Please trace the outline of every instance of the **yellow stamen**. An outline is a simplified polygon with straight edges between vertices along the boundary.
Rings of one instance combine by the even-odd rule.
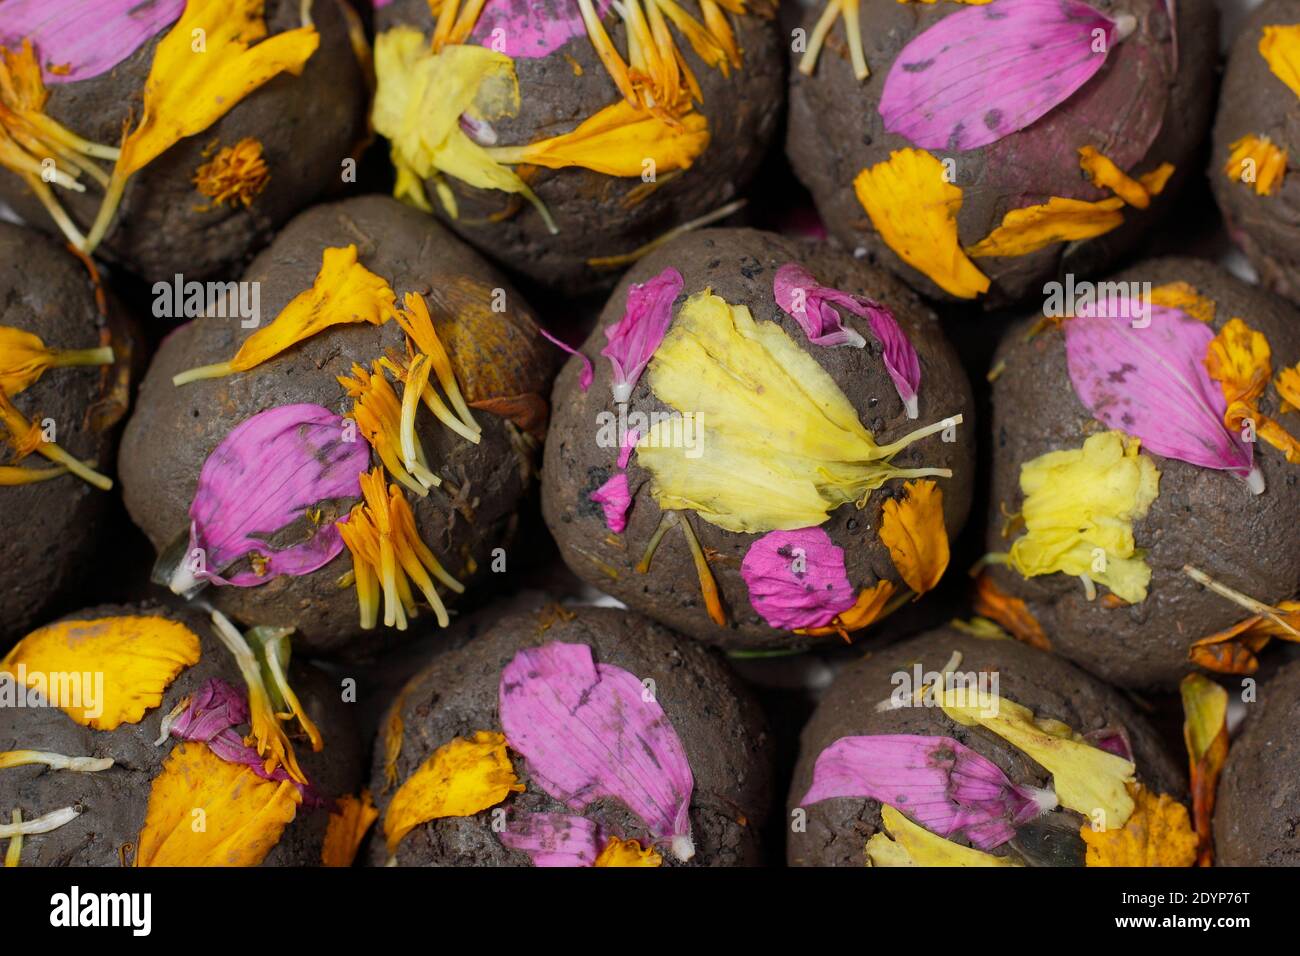
[[[427,483],[416,478],[404,467],[400,456],[402,420],[402,405],[382,369],[380,363],[375,363],[370,372],[355,363],[352,368],[352,377],[339,376],[337,380],[354,400],[353,408],[346,414],[356,422],[363,435],[379,455],[386,468],[399,482],[421,497],[427,496],[429,487],[439,483],[439,479],[425,468],[417,468]]]
[[[213,201],[209,204],[196,208],[203,213],[224,204],[247,207],[265,188],[270,179],[270,172],[264,158],[262,144],[254,138],[246,137],[235,144],[222,149],[210,160],[199,166],[196,170],[193,182],[199,192]]]
[[[98,772],[108,769],[114,765],[113,758],[71,757],[56,753],[31,750],[0,751],[0,769],[42,764],[52,770],[65,770],[77,772]]]
[[[817,59],[828,35],[840,13],[840,0],[829,0],[809,37],[808,44],[799,65],[799,71],[805,75],[811,76],[815,70]]]
[[[426,392],[425,400],[431,411],[448,426],[475,444],[479,442],[481,427],[474,418],[460,390],[451,360],[435,329],[424,297],[414,293],[407,293],[404,299],[405,308],[396,313],[397,322],[417,349],[428,357],[432,370],[464,426],[459,427],[439,413],[445,408],[431,389]]]
[[[727,627],[727,619],[714,578],[709,567],[708,562],[687,516],[683,512],[680,522],[691,552],[708,614],[711,620],[720,627]]]

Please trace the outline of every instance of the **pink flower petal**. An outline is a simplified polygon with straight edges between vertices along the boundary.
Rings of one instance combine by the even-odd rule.
[[[597,823],[585,817],[560,813],[529,813],[510,817],[506,823],[506,829],[498,835],[505,847],[527,853],[536,867],[589,867],[594,864],[606,842]]]
[[[305,512],[325,501],[360,497],[359,475],[369,466],[370,448],[363,438],[345,430],[343,419],[320,405],[296,404],[273,408],[250,417],[233,429],[204,462],[190,511],[191,527],[190,549],[202,548],[207,569],[194,575],[215,584],[248,587],[266,583],[277,575],[303,575],[321,568],[342,551],[342,541],[334,521],[321,522],[304,542],[277,551],[267,543],[274,535],[303,518]],[[254,552],[266,557],[265,575],[248,570],[223,579],[221,572]]]
[[[834,798],[863,798],[889,804],[926,829],[943,837],[962,836],[981,850],[991,849],[1014,838],[1017,828],[1056,804],[1052,795],[1013,784],[995,764],[952,738],[900,734],[842,737],[821,752],[816,761],[812,786],[800,802],[806,805]]]
[[[980,148],[1028,126],[1065,101],[1101,69],[1119,33],[1116,22],[1079,0],[998,0],[985,6],[969,6],[950,14],[913,39],[896,58],[885,81],[879,109],[887,130],[902,135],[921,148],[959,151]],[[1100,52],[1094,52],[1094,33],[1098,29],[1106,39]]]
[[[539,58],[547,56],[574,38],[587,36],[579,5],[573,0],[488,0],[471,35],[472,42],[495,49],[513,58]],[[593,5],[599,17],[603,17],[611,5],[611,0],[595,0]]]
[[[1086,305],[1064,324],[1069,373],[1077,396],[1093,415],[1108,426],[1140,439],[1145,451],[1208,468],[1230,471],[1244,478],[1252,472],[1253,446],[1224,425],[1225,400],[1219,386],[1210,378],[1203,360],[1214,333],[1210,326],[1172,308],[1126,299]],[[1150,326],[1135,328],[1134,323],[1142,324],[1149,313]]]
[[[869,326],[874,336],[882,343],[884,364],[904,406],[906,415],[911,420],[919,417],[918,391],[921,375],[919,358],[913,346],[889,310],[882,306],[870,309]]]
[[[580,359],[583,365],[583,370],[580,375],[579,383],[581,391],[586,392],[594,380],[594,367],[585,354],[562,341],[544,329],[540,328],[538,330],[543,337],[567,353]]]
[[[600,354],[609,359],[613,370],[613,397],[616,402],[625,403],[630,399],[631,393],[644,369],[658,347],[672,322],[672,306],[684,287],[684,280],[677,270],[671,267],[644,283],[629,286],[624,316],[615,324],[605,329],[607,344]]]
[[[625,530],[627,523],[626,514],[632,500],[626,472],[620,471],[607,480],[600,488],[590,494],[590,500],[601,505],[607,527],[616,534],[620,534]]]
[[[186,0],[95,0],[4,0],[0,6],[0,45],[18,49],[24,39],[30,39],[42,68],[43,81],[49,85],[81,81],[106,73],[179,18]],[[51,72],[50,66],[68,67],[67,71]]]
[[[617,462],[617,466],[621,469],[626,469],[631,455],[640,437],[640,431],[637,429],[630,429],[623,437]]]
[[[682,745],[660,704],[636,676],[619,667],[595,663],[588,645],[553,642],[519,651],[502,672],[499,688],[499,709],[502,727],[511,748],[525,757],[534,783],[577,813],[604,797],[619,800],[637,816],[657,841],[670,843],[674,856],[685,861],[694,854],[689,813],[694,779]]]
[[[775,531],[765,534],[751,545],[742,562],[741,573],[748,586],[751,605],[770,626],[787,630],[824,626],[855,603],[856,595],[846,575],[844,554],[823,528],[809,528],[792,531]]]

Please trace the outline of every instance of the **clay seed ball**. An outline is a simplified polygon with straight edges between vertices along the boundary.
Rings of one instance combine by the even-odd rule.
[[[787,862],[793,866],[984,866],[1191,865],[1197,856],[1180,773],[1155,734],[1122,695],[1064,661],[1009,639],[982,639],[944,628],[886,648],[845,668],[837,676],[804,729],[788,802]],[[1144,828],[1161,836],[1144,840]]]
[[[1211,163],[1208,174],[1232,240],[1243,249],[1264,285],[1296,302],[1300,302],[1300,285],[1294,275],[1300,263],[1300,239],[1297,235],[1297,206],[1300,202],[1300,180],[1286,174],[1289,159],[1300,153],[1300,89],[1273,70],[1275,62],[1284,76],[1286,57],[1294,58],[1300,43],[1300,3],[1295,0],[1270,0],[1259,7],[1243,25],[1229,55],[1216,116]]]
[[[1226,866],[1300,866],[1300,842],[1294,822],[1300,813],[1300,796],[1295,783],[1296,741],[1300,726],[1300,664],[1289,663],[1258,688],[1258,700],[1247,701],[1245,722],[1238,736],[1232,740],[1218,788],[1214,819],[1216,863]]]
[[[347,809],[357,803],[361,755],[355,728],[337,687],[320,671],[292,660],[286,676],[304,717],[280,722],[265,703],[261,714],[235,659],[206,615],[151,606],[114,605],[87,609],[32,632],[0,661],[0,825],[15,826],[14,809],[31,831],[21,836],[19,866],[321,866],[327,831],[340,828]],[[260,721],[271,727],[287,754],[266,770],[266,757],[244,741]],[[314,752],[307,725],[319,736],[321,749]]]
[[[375,128],[389,140],[397,173],[397,196],[437,214],[470,243],[515,271],[567,294],[612,285],[631,253],[682,223],[713,213],[740,197],[776,131],[784,96],[784,65],[773,15],[774,2],[749,0],[740,14],[688,0],[669,5],[632,0],[625,20],[608,0],[593,0],[594,21],[587,25],[577,0],[489,0],[465,30],[441,31],[425,0],[390,0],[377,4]],[[628,22],[639,23],[637,46],[650,65],[629,57]],[[460,100],[440,92],[454,82],[465,94]],[[469,3],[459,3],[462,21]]]
[[[125,1],[91,5],[70,0],[49,3],[10,3],[0,30],[4,69],[15,86],[33,92],[4,106],[17,112],[15,138],[27,144],[31,160],[0,163],[0,196],[26,220],[153,280],[182,273],[195,279],[218,274],[266,242],[278,228],[343,178],[365,134],[366,82],[353,43],[365,41],[347,3],[288,0],[160,0],[143,8]],[[31,129],[49,121],[63,126],[64,135],[30,138]]]
[[[826,3],[812,4],[793,45],[787,155],[834,238],[890,270],[928,296],[996,304],[1023,299],[1061,272],[1088,273],[1103,269],[1134,246],[1176,200],[1181,183],[1196,175],[1198,146],[1209,124],[1217,25],[1211,3],[1179,4],[1174,29],[1165,0],[1062,1],[1001,0],[979,5],[863,0],[850,37],[845,19]]]
[[[691,636],[728,649],[799,650],[816,641],[843,641],[932,588],[948,564],[948,538],[959,533],[968,511],[973,477],[972,400],[967,380],[934,315],[897,280],[838,251],[752,230],[703,230],[667,244],[638,263],[614,292],[581,352],[590,366],[572,358],[557,379],[543,469],[543,515],[567,563],[580,577],[634,609]]]
[[[1268,637],[1245,627],[1258,601],[1270,605],[1294,598],[1300,585],[1300,561],[1293,535],[1300,518],[1300,469],[1295,441],[1300,418],[1288,410],[1300,354],[1300,317],[1292,306],[1197,259],[1160,259],[1144,263],[1103,283],[1081,285],[1066,306],[1076,317],[1033,317],[1008,331],[996,356],[992,397],[994,458],[985,569],[977,612],[998,618],[1005,626],[1120,686],[1172,688],[1189,670],[1250,674]],[[1137,312],[1148,296],[1149,312]]]
[[[398,694],[375,744],[371,786],[380,816],[369,844],[372,865],[425,866],[751,866],[761,862],[759,837],[769,806],[770,742],[756,704],[716,655],[635,614],[607,608],[538,606],[502,615],[484,611],[463,624],[476,628],[474,639],[438,654]]]
[[[117,423],[125,414],[131,383],[131,361],[135,340],[116,301],[104,295],[102,313],[96,301],[96,288],[85,266],[51,239],[12,224],[0,222],[0,406],[4,413],[0,421],[0,648],[5,648],[51,611],[67,608],[75,584],[83,579],[94,556],[97,534],[114,510],[112,468]]]
[[[295,641],[317,651],[337,650],[367,632],[392,636],[416,616],[445,624],[445,608],[492,576],[493,550],[507,545],[517,508],[531,481],[534,451],[546,425],[546,395],[555,350],[539,336],[527,306],[492,268],[428,217],[386,197],[372,196],[314,208],[293,220],[243,274],[242,287],[260,290],[260,325],[252,330],[238,316],[211,314],[180,327],[164,340],[141,387],[138,404],[124,436],[120,467],[127,510],[161,553],[174,555],[160,577],[179,594],[197,592],[243,623],[295,627]],[[381,525],[397,544],[387,565],[381,550]]]

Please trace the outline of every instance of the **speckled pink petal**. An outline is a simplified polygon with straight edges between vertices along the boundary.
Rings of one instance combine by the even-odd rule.
[[[800,803],[807,805],[834,798],[870,799],[891,805],[928,830],[943,837],[963,836],[979,849],[987,850],[1013,839],[1018,827],[1057,805],[1053,794],[1013,784],[995,764],[952,738],[899,734],[843,737],[823,750],[816,761],[812,785]]]
[[[0,45],[16,48],[26,39],[30,39],[42,68],[43,81],[49,85],[81,81],[106,73],[178,19],[185,6],[184,0],[3,0],[0,4]],[[51,72],[51,66],[60,68],[58,72]]]
[[[684,280],[676,269],[669,267],[645,283],[631,285],[628,290],[625,313],[618,322],[605,329],[607,344],[600,353],[609,359],[613,370],[613,397],[616,402],[627,403],[640,376],[664,337],[673,319],[672,306],[684,287]]]
[[[627,523],[626,515],[632,500],[626,472],[620,471],[611,477],[595,491],[590,493],[590,500],[601,506],[607,527],[616,534],[620,534],[625,530]]]
[[[326,501],[361,497],[359,475],[369,467],[370,446],[338,416],[320,405],[296,404],[273,408],[250,417],[235,427],[208,457],[200,472],[197,489],[190,509],[191,529],[190,550],[203,549],[206,568],[194,576],[214,583],[247,587],[266,583],[277,575],[304,575],[322,567],[342,551],[343,544],[334,521],[323,521],[304,542],[277,550],[267,542],[279,532],[303,518],[307,511]],[[221,572],[254,552],[266,558],[264,575],[250,569],[223,579]]]
[[[1129,298],[1081,307],[1064,325],[1069,374],[1078,398],[1098,420],[1142,441],[1143,450],[1211,469],[1226,470],[1244,478],[1252,472],[1253,446],[1223,424],[1226,405],[1221,388],[1210,378],[1203,359],[1215,333],[1210,326],[1172,307],[1145,305]]]
[[[956,151],[976,149],[1025,128],[1068,99],[1101,69],[1118,37],[1117,23],[1080,0],[996,0],[988,5],[964,7],[948,15],[908,43],[895,60],[886,79],[879,106],[886,129],[923,148]],[[1094,30],[1106,41],[1094,52]]]
[[[579,380],[580,389],[585,392],[589,389],[594,378],[594,368],[590,359],[583,353],[559,339],[544,329],[540,328],[538,330],[543,337],[567,353],[580,359],[583,367]]]
[[[470,37],[473,43],[494,48],[513,58],[541,58],[551,54],[574,38],[587,36],[577,0],[488,0]],[[598,16],[603,17],[611,5],[611,0],[596,0],[593,4]]]
[[[846,575],[844,554],[823,528],[809,528],[792,531],[772,531],[753,541],[742,562],[741,573],[748,587],[751,605],[770,626],[787,630],[825,626],[837,615],[854,606],[856,595]]]
[[[507,821],[505,830],[498,835],[501,843],[511,849],[527,853],[536,867],[588,867],[593,865],[605,843],[597,823],[584,817],[560,813],[530,813],[511,816]]]
[[[682,743],[653,693],[635,675],[617,666],[595,663],[588,645],[554,642],[519,651],[502,672],[499,688],[499,714],[509,746],[526,759],[532,782],[577,813],[601,798],[617,799],[642,821],[658,843],[668,843],[674,856],[683,861],[694,856],[689,813],[694,780]]]

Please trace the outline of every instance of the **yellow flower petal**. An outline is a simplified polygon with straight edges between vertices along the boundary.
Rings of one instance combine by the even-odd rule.
[[[836,506],[863,498],[890,478],[949,476],[947,469],[897,469],[889,462],[895,454],[915,441],[959,423],[960,415],[923,427],[889,445],[877,445],[852,404],[826,372],[774,322],[756,322],[746,307],[731,305],[707,289],[688,298],[650,363],[649,381],[658,400],[691,417],[699,443],[686,440],[686,418],[672,418],[653,424],[637,446],[637,461],[653,474],[652,494],[662,510],[693,510],[704,520],[727,530],[748,533],[804,528],[821,524]]]
[[[1089,437],[1081,448],[1047,453],[1021,465],[1020,485],[1025,498],[1023,511],[1026,533],[1012,544],[1007,562],[1025,577],[1062,573],[1101,583],[1126,602],[1137,603],[1145,600],[1151,571],[1134,541],[1133,522],[1145,515],[1158,494],[1159,472],[1150,456],[1141,455],[1139,443],[1114,430]]]
[[[1133,812],[1134,802],[1126,787],[1134,780],[1135,764],[1116,755],[1083,742],[1068,728],[1056,721],[1038,720],[1030,710],[1005,698],[986,694],[973,695],[963,688],[949,688],[943,692],[941,705],[948,716],[963,726],[982,726],[1011,743],[1053,775],[1054,786],[1060,805],[1113,828],[1123,826]]]
[[[203,866],[208,867],[246,867],[259,865],[279,841],[286,826],[293,821],[302,798],[297,788],[289,781],[268,781],[257,776],[249,767],[220,760],[204,743],[182,742],[173,749],[151,787],[144,826],[140,834],[136,865],[143,867]]]
[[[34,452],[62,466],[88,483],[102,490],[110,490],[113,485],[112,480],[96,471],[88,464],[75,458],[54,442],[45,440],[43,429],[27,419],[13,404],[4,389],[0,389],[0,437],[14,450],[15,460],[19,460]],[[19,484],[26,483],[27,476],[12,474],[7,484]]]
[[[23,674],[29,689],[42,684],[50,703],[63,709],[76,723],[99,730],[113,730],[123,723],[138,723],[148,710],[159,707],[165,690],[184,669],[200,660],[200,639],[184,625],[158,616],[121,616],[82,621],[62,621],[36,630],[19,642],[0,663],[0,669],[16,676]],[[101,674],[103,687],[95,687]],[[92,677],[91,686],[81,687]]]
[[[114,351],[109,347],[67,350],[46,347],[38,336],[13,327],[0,326],[0,389],[10,396],[15,396],[37,381],[47,369],[76,366],[113,364]]]
[[[262,145],[256,138],[246,137],[233,145],[225,147],[196,169],[193,181],[198,192],[212,200],[208,205],[198,207],[198,211],[207,211],[226,204],[247,207],[265,188],[270,179],[270,172],[264,158]]]
[[[883,832],[877,832],[867,842],[866,853],[870,865],[885,867],[911,866],[932,867],[1017,867],[1023,865],[1011,859],[997,857],[979,850],[959,845],[920,827],[891,806],[884,804],[882,808],[882,823],[893,839]]]
[[[944,523],[942,504],[942,492],[932,479],[906,482],[904,500],[889,499],[884,502],[880,537],[889,549],[894,564],[906,583],[918,596],[937,586],[949,562],[949,542]]]
[[[849,633],[866,628],[877,621],[882,615],[895,589],[893,582],[882,578],[871,588],[865,588],[860,591],[854,605],[834,618],[830,624],[822,627],[796,629],[795,633],[803,635],[820,636],[839,633],[847,642]]]
[[[856,194],[880,236],[902,260],[925,275],[947,292],[960,298],[972,299],[988,290],[989,281],[970,260],[960,246],[956,219],[962,205],[962,190],[946,180],[944,165],[927,151],[909,148],[892,152],[889,159],[859,173],[854,182]]]
[[[622,840],[615,837],[611,837],[592,865],[596,867],[658,867],[662,865],[662,856],[651,846],[643,849],[637,840]]]
[[[1224,175],[1229,179],[1251,186],[1257,195],[1266,196],[1276,193],[1284,181],[1288,160],[1288,152],[1274,144],[1269,138],[1247,134],[1230,145],[1230,155],[1223,168]]]
[[[198,379],[215,378],[250,369],[269,360],[290,347],[334,325],[367,322],[373,325],[381,325],[396,315],[396,295],[386,280],[365,268],[358,262],[356,245],[330,247],[323,250],[321,267],[311,287],[293,298],[269,325],[260,328],[246,339],[231,361],[189,370],[174,376],[173,383],[179,386]]]
[[[1227,725],[1228,694],[1223,687],[1199,674],[1189,674],[1179,683],[1185,718],[1183,728],[1184,739],[1189,759],[1194,826],[1198,839],[1198,862],[1205,867],[1212,863],[1212,822],[1217,785],[1229,748]]]
[[[1132,788],[1135,798],[1135,810],[1123,826],[1095,830],[1090,822],[1084,822],[1079,833],[1087,847],[1086,867],[1190,867],[1196,862],[1197,838],[1190,826],[1188,812],[1181,803],[1164,794],[1157,796],[1136,783]]]
[[[301,27],[266,38],[267,30],[263,14],[264,0],[188,0],[179,20],[158,44],[144,89],[144,107],[140,122],[124,139],[103,204],[86,241],[87,251],[94,249],[107,230],[128,179],[183,138],[203,132],[254,91],[282,72],[298,75],[319,44],[319,36],[313,27]]]
[[[1176,281],[1152,288],[1151,301],[1153,305],[1177,309],[1200,321],[1208,323],[1212,322],[1216,313],[1216,305],[1214,301],[1201,295],[1195,288],[1186,282]]]
[[[1124,200],[1118,196],[1096,202],[1089,202],[1053,196],[1048,203],[1012,210],[1006,213],[1000,226],[967,251],[972,257],[1005,257],[1026,255],[1054,243],[1085,240],[1107,233],[1122,224]]]
[[[1291,25],[1272,25],[1264,27],[1258,49],[1260,53],[1269,64],[1271,72],[1285,83],[1296,95],[1300,97],[1300,23]]]
[[[363,790],[359,798],[349,794],[336,799],[336,809],[330,814],[322,851],[322,865],[328,867],[351,867],[359,847],[367,832],[378,816],[369,790]]]
[[[1090,145],[1079,148],[1080,166],[1092,183],[1100,188],[1110,190],[1129,205],[1141,209],[1149,208],[1152,195],[1143,183],[1133,179],[1125,173],[1110,159]]]
[[[472,816],[501,802],[512,792],[522,792],[525,786],[518,782],[506,749],[505,736],[498,732],[478,731],[472,739],[456,738],[438,748],[395,793],[385,815],[384,827],[389,853],[394,852],[403,837],[418,825],[439,818]]]
[[[1253,402],[1261,395],[1268,384],[1271,373],[1271,349],[1264,335],[1250,328],[1239,318],[1232,318],[1223,327],[1207,347],[1205,362],[1210,377],[1219,383],[1225,399],[1229,404],[1236,402]]]

